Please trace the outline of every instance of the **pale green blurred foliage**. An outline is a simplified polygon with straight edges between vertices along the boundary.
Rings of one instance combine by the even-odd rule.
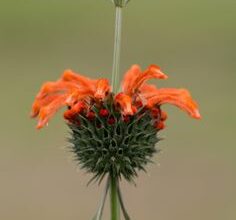
[[[168,81],[158,81],[158,87],[187,87],[199,104],[203,118],[200,122],[189,118],[186,114],[171,106],[163,107],[169,114],[167,129],[161,133],[166,138],[161,144],[164,153],[154,159],[162,166],[150,165],[148,174],[141,174],[136,188],[125,183],[123,189],[127,206],[133,219],[138,220],[200,220],[234,220],[236,216],[236,169],[235,118],[236,106],[235,102],[236,86],[235,64],[236,54],[236,0],[175,1],[165,0],[132,0],[125,10],[122,53],[122,72],[134,63],[141,64],[145,68],[148,64],[155,63],[161,66],[164,72],[169,75]],[[51,219],[62,220],[90,219],[95,211],[102,190],[95,185],[87,188],[86,184],[90,177],[78,169],[67,147],[68,130],[62,120],[61,112],[51,121],[49,126],[41,131],[35,131],[35,121],[29,119],[30,107],[36,93],[44,81],[57,79],[64,69],[69,68],[92,77],[110,77],[112,62],[113,28],[114,12],[112,3],[107,0],[75,0],[69,1],[43,0],[39,1],[27,0],[2,0],[0,4],[0,95],[1,101],[0,132],[0,219],[9,220],[47,220]]]

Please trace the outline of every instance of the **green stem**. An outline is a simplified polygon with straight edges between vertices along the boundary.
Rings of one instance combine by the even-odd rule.
[[[119,212],[119,204],[118,195],[117,191],[118,192],[117,188],[118,186],[118,182],[117,178],[111,176],[110,179],[110,191],[111,207],[111,220],[118,220],[120,219]]]
[[[113,61],[112,80],[112,88],[114,93],[117,93],[119,89],[119,78],[120,80],[119,73],[120,60],[121,44],[121,39],[122,21],[122,8],[117,6],[116,7],[116,15],[115,26],[115,30],[114,49]]]

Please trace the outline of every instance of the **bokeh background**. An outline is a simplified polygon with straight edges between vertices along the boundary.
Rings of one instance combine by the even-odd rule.
[[[194,121],[171,105],[163,108],[169,112],[168,127],[160,134],[166,139],[159,145],[164,151],[154,159],[156,164],[150,165],[148,174],[141,173],[136,182],[137,187],[123,182],[123,191],[126,203],[132,218],[136,220],[210,220],[236,220],[236,143],[235,139],[236,111],[235,97],[236,93],[236,0],[177,0],[132,0],[124,14],[124,22],[122,52],[122,73],[132,64],[139,63],[143,68],[152,63],[158,64],[169,76],[168,81],[159,81],[159,87],[181,87],[188,88],[199,103],[203,120]],[[40,131],[35,130],[35,122],[29,118],[30,107],[36,93],[44,81],[57,79],[64,69],[70,68],[91,77],[110,77],[112,62],[114,8],[109,0],[39,0],[0,0],[0,95],[1,104],[0,125],[0,219],[9,220],[47,220],[51,219],[64,220],[91,219],[96,210],[102,188],[96,185],[86,186],[89,176],[79,169],[67,147],[68,130],[61,117],[61,112],[50,122],[50,126]],[[107,205],[105,219],[109,219],[109,209]]]

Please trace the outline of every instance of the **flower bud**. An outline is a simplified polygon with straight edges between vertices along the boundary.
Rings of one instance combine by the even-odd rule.
[[[130,0],[112,0],[112,1],[115,5],[117,7],[121,7],[122,8],[126,6]]]

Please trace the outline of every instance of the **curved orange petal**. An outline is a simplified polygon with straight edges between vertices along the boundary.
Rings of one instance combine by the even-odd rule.
[[[37,116],[39,114],[41,107],[45,106],[49,104],[54,100],[60,96],[60,94],[56,94],[58,95],[51,95],[47,96],[42,99],[37,99],[37,97],[32,106],[31,114],[31,118],[32,116],[33,118]]]
[[[57,82],[47,82],[43,84],[39,92],[36,97],[36,98],[41,99],[50,94],[61,93],[66,92],[79,88],[75,83],[71,82],[55,81]]]
[[[87,77],[83,76],[79,74],[74,73],[72,70],[65,70],[61,78],[62,81],[77,83],[75,84],[80,85],[84,87],[89,88],[92,90],[95,90],[95,87],[97,80],[93,80]]]
[[[159,66],[154,65],[150,65],[143,73],[138,65],[133,65],[130,70],[125,74],[124,79],[122,84],[122,88],[124,93],[131,96],[148,80],[153,78],[160,79],[167,79],[168,77],[161,71]]]
[[[67,95],[66,104],[70,106],[74,105],[76,103],[81,100],[89,97],[93,97],[94,95],[94,93],[89,89],[78,89],[71,92],[71,93]]]
[[[168,77],[168,76],[164,74],[161,70],[159,66],[154,65],[150,65],[145,71],[138,76],[134,82],[133,87],[134,90],[139,89],[143,84],[145,82],[150,79],[167,79]]]
[[[154,85],[146,84],[146,83],[142,85],[139,90],[140,90],[140,96],[146,99],[148,99],[156,95],[156,93],[158,90],[156,86]]]
[[[96,91],[94,95],[94,96],[96,99],[100,99],[103,100],[110,92],[110,88],[111,90],[109,83],[110,82],[106,79],[99,79],[98,81],[97,79],[96,87]]]
[[[67,95],[65,94],[60,96],[54,100],[48,105],[45,106],[40,109],[39,116],[39,122],[38,120],[37,128],[39,129],[45,126],[48,122],[51,117],[62,107],[66,105],[66,101]]]
[[[115,96],[115,101],[116,105],[118,105],[121,109],[123,114],[126,115],[132,115],[134,114],[132,106],[132,101],[131,97],[123,93],[120,93]]]
[[[147,100],[147,106],[148,108],[152,108],[155,105],[161,105],[167,103],[172,104],[178,107],[188,113],[190,116],[194,118],[199,119],[201,118],[201,116],[199,112],[197,103],[193,100],[188,91],[184,89],[176,89],[168,88],[166,89],[158,89],[155,96],[152,97]]]
[[[138,76],[142,73],[142,71],[140,67],[141,66],[135,65],[133,65],[126,73],[124,76],[124,78],[122,82],[122,91],[126,94],[131,94],[133,90],[133,86],[134,82]]]

